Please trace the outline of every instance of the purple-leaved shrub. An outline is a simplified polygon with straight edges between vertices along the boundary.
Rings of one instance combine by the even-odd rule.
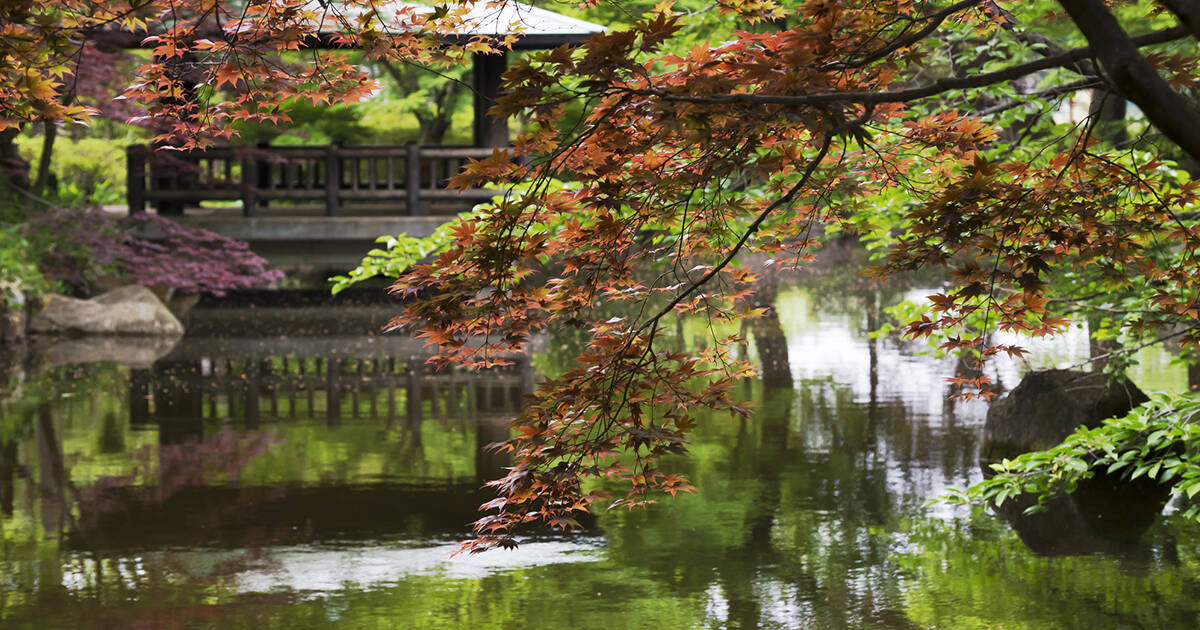
[[[59,281],[85,292],[94,289],[99,278],[112,277],[154,288],[168,289],[186,293],[209,293],[219,296],[229,291],[267,285],[282,279],[283,273],[269,268],[266,260],[252,252],[246,243],[202,229],[185,227],[167,218],[145,213],[129,216],[115,216],[97,208],[75,209],[59,208],[40,213],[27,222],[24,231],[30,240],[40,245],[42,273],[51,281]]]

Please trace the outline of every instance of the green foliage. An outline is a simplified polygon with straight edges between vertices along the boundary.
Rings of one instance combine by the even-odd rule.
[[[447,144],[466,144],[471,142],[471,113],[468,100],[462,97],[467,91],[461,88],[447,98],[442,92],[449,81],[464,81],[464,69],[449,69],[444,75],[417,67],[403,66],[401,70],[405,83],[399,86],[386,75],[380,78],[388,88],[361,102],[345,105],[314,105],[306,101],[289,100],[283,105],[281,113],[291,119],[274,124],[264,122],[242,123],[237,125],[239,132],[238,142],[247,144],[266,143],[274,145],[317,145],[336,143],[349,145],[396,144],[422,141],[422,122],[444,114],[450,123],[441,142]]]
[[[124,204],[126,191],[125,146],[140,141],[133,133],[126,137],[113,139],[96,137],[86,137],[75,139],[61,136],[56,139],[51,162],[51,169],[57,179],[57,188],[46,191],[48,197],[65,206]],[[20,135],[15,142],[24,158],[32,164],[37,164],[42,152],[42,136]]]
[[[380,236],[375,241],[382,246],[370,250],[357,267],[344,274],[330,277],[331,291],[335,295],[351,286],[378,277],[394,279],[425,258],[442,250],[452,242],[454,222],[448,222],[441,225],[429,237],[412,237],[404,233],[394,236]]]
[[[336,295],[350,286],[376,278],[396,279],[424,259],[447,249],[454,241],[461,221],[476,219],[486,215],[502,211],[500,197],[496,197],[497,203],[485,203],[476,205],[471,211],[458,214],[458,220],[445,221],[427,237],[415,237],[402,233],[395,236],[385,235],[377,238],[375,242],[383,246],[371,249],[357,267],[344,274],[330,277],[331,292]],[[556,220],[547,224],[538,223],[529,227],[530,233],[544,233],[562,229],[562,220]],[[531,185],[526,183],[513,185],[510,190],[515,194],[527,193]],[[564,186],[563,182],[551,180],[542,185],[559,190]]]
[[[283,105],[282,113],[290,118],[290,122],[273,125],[265,123],[244,123],[239,125],[240,143],[253,144],[262,142],[279,145],[327,144],[331,142],[350,144],[362,144],[368,132],[360,122],[362,115],[361,108],[342,105],[314,105],[308,102],[292,100]]]
[[[47,290],[48,286],[36,263],[37,257],[33,247],[20,231],[19,226],[1,226],[0,231],[0,298],[9,309],[19,309],[30,299],[36,297]]]
[[[1200,394],[1165,395],[1156,393],[1151,400],[1121,418],[1108,420],[1101,426],[1090,429],[1081,427],[1054,448],[1022,454],[1014,459],[1005,459],[991,466],[996,474],[964,491],[957,491],[948,497],[949,501],[996,505],[1024,493],[1037,494],[1041,502],[1029,509],[1036,512],[1044,501],[1059,493],[1073,491],[1079,482],[1097,475],[1118,475],[1123,479],[1132,480],[1145,477],[1171,486],[1174,492],[1190,499],[1200,492]],[[1186,518],[1200,521],[1200,504],[1190,504],[1182,514]]]

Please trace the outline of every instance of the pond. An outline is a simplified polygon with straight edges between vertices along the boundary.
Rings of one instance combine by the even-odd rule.
[[[656,628],[1194,628],[1200,626],[1200,529],[1182,522],[1172,506],[1134,546],[1031,550],[1004,521],[987,512],[929,501],[981,478],[977,458],[985,405],[948,402],[945,380],[963,367],[894,338],[868,336],[884,305],[905,293],[843,285],[833,273],[781,284],[775,300],[778,316],[753,325],[746,353],[768,365],[762,378],[744,383],[743,394],[757,405],[752,419],[703,416],[688,455],[667,464],[687,474],[698,491],[647,510],[598,512],[583,532],[525,535],[519,550],[450,557],[487,494],[478,488],[507,462],[479,447],[506,437],[505,421],[542,373],[559,369],[563,340],[543,339],[533,360],[496,373],[432,374],[418,368],[425,351],[411,338],[373,335],[390,308],[200,309],[178,344],[50,345],[8,379],[8,400],[0,409],[0,623],[3,628]],[[1135,379],[1146,389],[1180,388],[1185,377],[1161,355],[1146,353]],[[1077,330],[1035,349],[1042,364],[1068,364],[1088,356],[1086,334]],[[678,324],[683,340],[704,344],[706,324],[691,319]],[[1025,367],[1002,362],[991,369],[1011,389]]]

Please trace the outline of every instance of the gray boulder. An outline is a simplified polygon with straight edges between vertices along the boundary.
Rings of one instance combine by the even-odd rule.
[[[1069,555],[1102,552],[1123,552],[1133,549],[1144,532],[1155,520],[1169,496],[1169,488],[1145,477],[1130,482],[1119,472],[1113,475],[1099,474],[1080,483],[1074,493],[1051,497],[1044,505],[1044,511],[1028,515],[1023,511],[1038,502],[1036,496],[1024,494],[1008,500],[996,510],[1034,552],[1052,555]],[[980,464],[986,477],[992,475],[990,464],[1028,451],[1044,449],[1058,444],[1080,426],[1095,428],[1106,419],[1122,416],[1149,399],[1137,386],[1126,380],[1110,382],[1106,374],[1048,370],[1028,374],[1006,397],[993,403],[988,412],[980,455]]]
[[[988,464],[1026,452],[1048,448],[1059,443],[1079,427],[1096,428],[1106,419],[1123,416],[1137,406],[1147,401],[1148,397],[1131,381],[1121,380],[1110,383],[1107,375],[1064,370],[1047,370],[1028,373],[1007,396],[993,403],[988,411],[984,433],[984,444],[980,454],[981,463]]]
[[[61,296],[50,296],[43,310],[35,314],[30,321],[30,330],[35,333],[58,334],[113,335],[183,335],[183,327],[179,321],[150,290],[139,285],[131,285],[112,290],[88,301]]]

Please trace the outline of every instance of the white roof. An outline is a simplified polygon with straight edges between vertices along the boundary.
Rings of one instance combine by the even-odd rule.
[[[467,35],[502,35],[518,32],[528,35],[582,35],[603,32],[604,28],[599,25],[529,5],[511,1],[497,2],[500,6],[488,7],[493,3],[486,0],[475,1],[464,18],[466,29],[460,33]]]
[[[454,34],[460,36],[499,36],[515,34],[542,39],[559,36],[574,39],[605,31],[603,26],[511,0],[480,0],[460,2],[451,0],[447,3],[453,16],[457,7],[463,6],[468,8],[462,16],[462,24],[454,30]],[[432,7],[402,0],[381,0],[375,5],[385,19],[397,15],[405,9],[419,13],[433,12]],[[361,12],[361,6],[351,3],[342,7],[342,15],[353,15]],[[403,31],[406,25],[395,21],[390,27]]]

